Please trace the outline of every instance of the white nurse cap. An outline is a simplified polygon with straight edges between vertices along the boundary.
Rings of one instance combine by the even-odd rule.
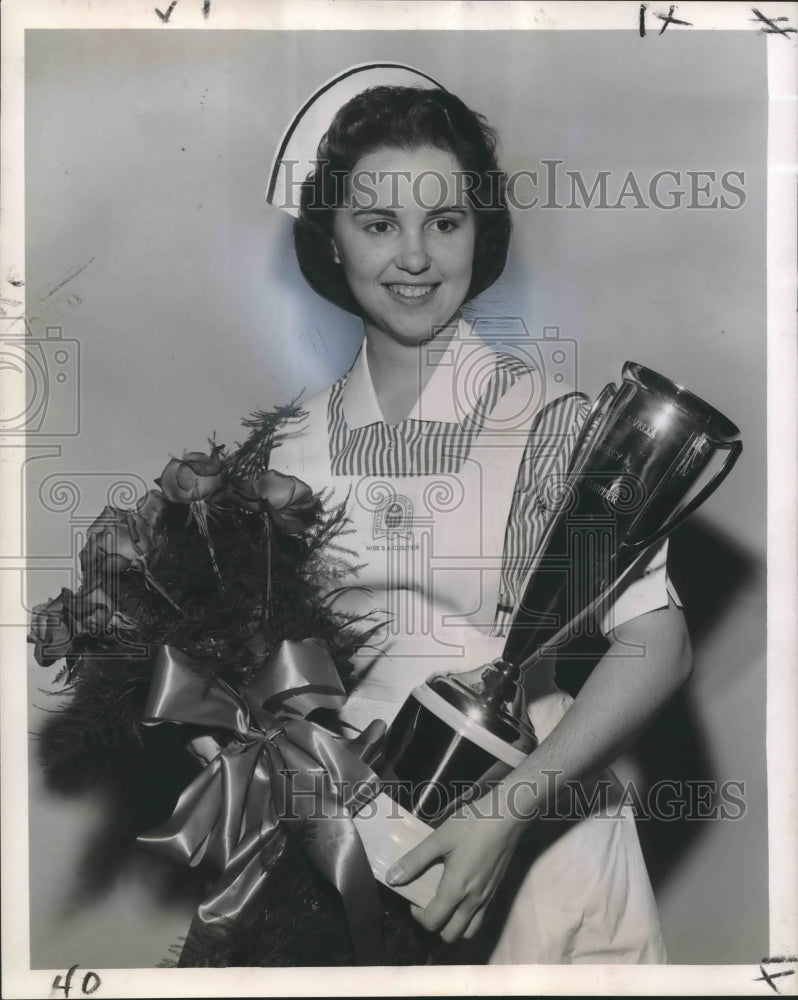
[[[301,184],[315,167],[318,145],[338,110],[354,96],[373,86],[385,85],[445,89],[429,75],[403,64],[390,62],[371,62],[357,65],[341,72],[320,86],[298,111],[281,137],[271,168],[266,197],[267,202],[297,217],[299,210],[299,193]]]

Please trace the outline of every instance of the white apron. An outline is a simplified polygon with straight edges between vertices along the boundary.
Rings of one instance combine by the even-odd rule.
[[[457,421],[474,401],[457,379],[462,372],[487,371],[495,355],[485,346],[464,338],[450,364],[439,364],[409,418],[396,426],[384,424],[369,376],[365,349],[346,378],[305,404],[310,417],[302,430],[272,453],[273,468],[302,478],[315,490],[334,488],[333,502],[349,497],[347,508],[355,532],[341,540],[356,551],[359,573],[349,582],[370,592],[352,591],[337,606],[362,613],[377,608],[387,615],[387,624],[371,642],[379,651],[363,650],[354,661],[361,679],[340,715],[360,729],[377,717],[389,723],[412,688],[435,672],[471,670],[500,656],[505,638],[493,633],[508,518],[520,463],[541,398],[541,386],[521,377],[503,394],[471,443],[459,470],[429,474],[341,474],[331,458],[342,430],[331,422],[331,392],[338,392],[343,432],[372,427],[383,468],[398,468],[408,440],[425,421]],[[584,962],[663,962],[667,960],[654,900],[631,813],[614,818],[590,817],[574,824],[511,869],[514,897],[489,961],[501,964]],[[528,714],[540,741],[561,719],[572,699],[554,684],[554,665],[550,662],[527,680]],[[615,602],[613,623],[667,603],[663,551],[657,566]],[[564,387],[548,385],[548,401],[564,392]]]

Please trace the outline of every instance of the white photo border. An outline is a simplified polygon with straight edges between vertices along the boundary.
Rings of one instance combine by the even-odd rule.
[[[768,609],[767,734],[769,842],[770,956],[795,956],[798,949],[798,743],[798,673],[796,541],[798,535],[796,463],[798,452],[798,362],[796,358],[796,167],[798,148],[795,108],[798,35],[768,32],[767,51],[769,100],[767,226],[768,425]],[[104,969],[98,997],[145,997],[464,994],[493,995],[770,994],[774,986],[760,978],[755,966],[590,966],[438,967],[387,969]],[[637,34],[639,2],[602,3],[424,2],[419,3],[281,0],[213,0],[205,18],[201,0],[179,0],[170,18],[175,27],[200,30],[415,29],[554,31],[569,30],[625,30]],[[6,332],[25,311],[24,288],[7,284],[8,265],[24,261],[24,31],[29,28],[127,28],[169,30],[154,8],[166,11],[169,2],[122,0],[5,0],[2,6],[2,238],[4,325]],[[24,628],[0,628],[2,719],[2,921],[3,995],[10,998],[52,996],[53,977],[67,970],[29,970],[27,775],[26,755],[21,750],[27,741],[25,686],[15,674],[25,655]],[[24,520],[16,473],[25,455],[20,445],[0,437],[0,499],[4,513],[0,534],[3,624],[13,611],[14,589],[24,570]],[[748,3],[678,3],[678,14],[700,30],[761,30]],[[774,25],[798,27],[798,12],[793,4],[764,2],[754,6]],[[777,980],[780,993],[796,993],[797,974]],[[18,397],[7,397],[2,406],[24,408],[24,385],[20,379]]]

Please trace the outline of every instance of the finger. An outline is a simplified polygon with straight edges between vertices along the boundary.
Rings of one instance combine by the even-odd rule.
[[[411,912],[417,921],[427,930],[433,933],[436,933],[446,926],[447,926],[456,907],[455,901],[445,906],[441,905],[433,906],[434,901],[429,904],[427,908],[412,907]]]
[[[421,874],[434,862],[443,857],[443,852],[434,833],[424,839],[421,843],[401,857],[398,861],[391,866],[386,874],[386,881],[388,885],[402,885],[416,878]]]
[[[418,923],[427,930],[433,930],[429,926],[427,920],[427,913],[425,908],[411,904],[410,909],[411,914]]]
[[[486,907],[482,907],[475,913],[463,935],[464,939],[473,939],[479,931],[483,923]]]
[[[468,903],[466,890],[444,872],[435,895],[424,910],[414,916],[428,930],[432,932],[441,931],[449,922],[460,906],[466,906],[470,917],[477,902]]]
[[[440,932],[441,938],[447,943],[454,943],[462,938],[470,927],[474,915],[472,909],[461,905]]]

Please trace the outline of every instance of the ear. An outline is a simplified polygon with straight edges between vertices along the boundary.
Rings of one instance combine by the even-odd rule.
[[[335,241],[331,237],[330,242],[332,251],[333,261],[337,264],[341,265],[341,260]]]

